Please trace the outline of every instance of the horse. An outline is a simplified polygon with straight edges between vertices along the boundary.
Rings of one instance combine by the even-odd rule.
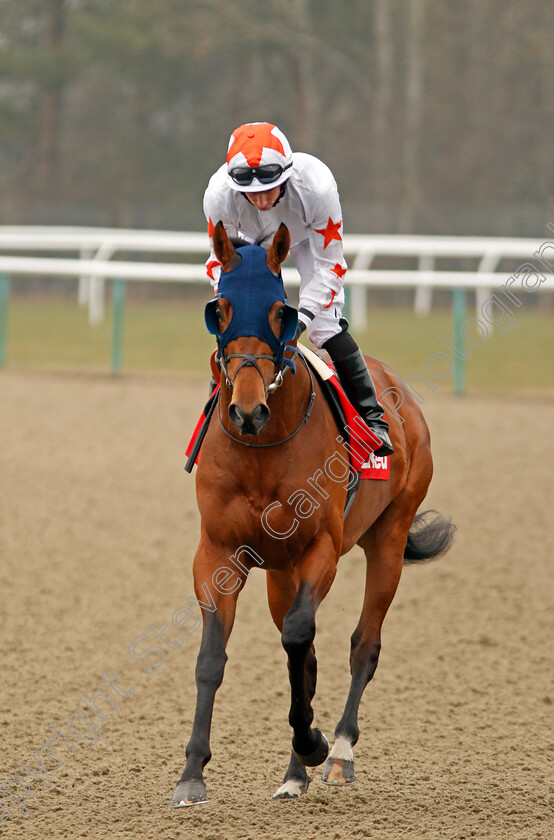
[[[390,432],[395,452],[390,458],[390,476],[387,481],[363,480],[345,519],[344,513],[347,488],[352,482],[346,441],[337,436],[337,425],[318,381],[297,351],[296,340],[297,311],[286,304],[280,268],[290,248],[289,230],[282,224],[267,251],[256,245],[235,248],[220,221],[213,231],[214,251],[221,264],[220,295],[206,305],[206,324],[218,336],[220,373],[211,361],[213,371],[220,379],[219,403],[212,417],[197,461],[196,490],[202,530],[193,565],[195,597],[202,608],[203,628],[195,672],[197,696],[192,732],[186,748],[186,765],[174,792],[172,806],[180,807],[208,802],[203,770],[210,759],[210,731],[215,694],[223,679],[227,656],[225,650],[233,625],[238,597],[252,568],[265,569],[269,609],[288,659],[290,688],[289,722],[292,729],[292,750],[283,781],[272,799],[295,799],[309,789],[308,767],[324,764],[322,781],[343,787],[355,782],[353,748],[359,739],[358,710],[364,690],[376,671],[380,652],[382,624],[398,585],[403,564],[439,556],[450,547],[455,526],[436,512],[416,513],[429,488],[433,470],[429,431],[418,404],[406,393],[400,420],[391,413]],[[331,751],[325,735],[312,724],[317,665],[314,647],[316,611],[332,586],[340,557],[357,545],[366,555],[366,581],[360,618],[351,638],[349,691]],[[391,369],[372,358],[366,360],[379,393],[401,385]],[[276,286],[259,312],[253,314],[249,288],[267,290]],[[236,286],[223,280],[238,273]]]

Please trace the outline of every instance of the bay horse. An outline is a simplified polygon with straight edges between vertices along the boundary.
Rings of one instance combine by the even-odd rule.
[[[282,783],[272,799],[293,799],[308,791],[307,767],[325,763],[322,782],[345,786],[354,782],[353,748],[359,737],[358,710],[364,689],[376,671],[381,644],[381,626],[396,591],[404,561],[415,562],[444,554],[452,542],[454,526],[438,514],[432,518],[416,513],[427,492],[433,471],[428,427],[416,402],[406,393],[400,420],[391,415],[390,433],[394,447],[388,480],[363,480],[347,515],[344,519],[348,466],[337,481],[338,463],[348,464],[348,453],[317,379],[296,353],[285,348],[295,345],[296,311],[286,304],[280,269],[291,245],[287,228],[282,224],[267,251],[256,245],[235,248],[219,222],[212,233],[215,253],[222,266],[219,296],[206,306],[206,324],[218,337],[221,371],[220,397],[197,460],[196,490],[202,530],[193,565],[195,594],[202,608],[203,630],[196,668],[197,701],[192,733],[186,749],[186,765],[171,801],[174,808],[208,802],[203,770],[210,758],[210,734],[214,697],[224,675],[227,642],[232,630],[238,596],[251,569],[262,566],[266,573],[269,608],[287,654],[291,694],[289,720],[293,732],[291,757]],[[333,583],[339,558],[357,544],[363,548],[367,559],[365,589],[360,618],[351,638],[350,687],[331,751],[323,733],[312,725],[317,666],[314,645],[316,611]],[[366,360],[379,393],[400,384],[391,369],[370,357]],[[272,288],[276,286],[259,313],[250,312],[255,290]],[[336,458],[335,472],[323,468]],[[237,285],[224,281],[238,273]]]

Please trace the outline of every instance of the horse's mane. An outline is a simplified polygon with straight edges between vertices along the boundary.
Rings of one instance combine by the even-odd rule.
[[[272,234],[263,232],[253,243],[247,241],[243,238],[236,236],[228,236],[229,240],[235,248],[243,247],[248,245],[253,244],[257,246],[262,246],[262,243],[268,239]]]

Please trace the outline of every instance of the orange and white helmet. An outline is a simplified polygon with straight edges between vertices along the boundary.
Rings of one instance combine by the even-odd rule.
[[[233,189],[242,192],[259,192],[271,189],[282,184],[289,178],[293,161],[292,150],[284,134],[275,125],[265,122],[243,124],[234,130],[230,138],[227,156],[228,185]]]

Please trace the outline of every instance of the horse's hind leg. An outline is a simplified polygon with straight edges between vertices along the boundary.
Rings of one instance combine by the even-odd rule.
[[[341,785],[352,784],[355,780],[353,757],[353,747],[359,739],[358,711],[363,692],[374,674],[377,667],[381,644],[381,626],[396,591],[401,574],[407,534],[415,512],[411,504],[406,511],[406,496],[403,505],[400,496],[384,512],[361,541],[366,555],[366,580],[363,606],[358,624],[352,635],[350,656],[351,684],[343,714],[335,730],[335,742],[323,770],[322,781],[328,784]]]

